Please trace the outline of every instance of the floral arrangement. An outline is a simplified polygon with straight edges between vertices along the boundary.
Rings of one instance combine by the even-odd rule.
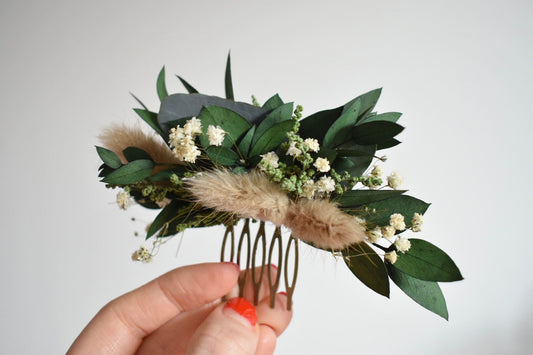
[[[101,134],[102,147],[95,147],[102,162],[99,175],[108,187],[121,189],[117,196],[117,204],[125,210],[133,201],[147,208],[161,210],[147,229],[146,239],[160,240],[191,228],[225,225],[231,232],[240,219],[266,221],[289,229],[293,238],[341,257],[352,272],[362,283],[383,296],[389,297],[389,279],[420,305],[447,319],[448,311],[438,283],[462,280],[461,273],[450,257],[439,248],[424,240],[405,236],[407,230],[419,234],[429,203],[408,195],[401,188],[402,176],[395,171],[386,176],[380,164],[386,161],[385,155],[378,157],[377,152],[397,146],[400,142],[395,138],[404,128],[397,123],[401,115],[397,112],[378,113],[374,110],[382,89],[372,90],[338,107],[318,112],[303,118],[302,107],[285,102],[276,94],[260,105],[252,95],[252,104],[234,101],[230,59],[228,55],[225,80],[226,99],[201,94],[183,78],[177,76],[189,94],[167,94],[164,66],[157,79],[157,90],[161,103],[158,113],[151,111],[134,96],[142,108],[133,109],[153,130],[153,135],[138,128],[114,125]],[[151,262],[152,254],[146,247],[142,247],[132,255],[136,261]]]

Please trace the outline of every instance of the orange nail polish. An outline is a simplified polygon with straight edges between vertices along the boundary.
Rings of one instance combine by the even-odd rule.
[[[237,297],[239,298],[234,298],[229,300],[226,304],[224,308],[230,308],[236,312],[247,320],[248,320],[252,327],[256,325],[257,321],[257,316],[255,308],[249,301],[243,298]]]

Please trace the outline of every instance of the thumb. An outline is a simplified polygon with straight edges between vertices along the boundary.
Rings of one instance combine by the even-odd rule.
[[[204,354],[231,354],[242,355],[254,354],[256,349],[259,337],[259,328],[256,324],[257,318],[255,307],[247,300],[243,298],[234,298],[216,307],[200,326],[192,337],[187,350],[187,354],[201,355]]]

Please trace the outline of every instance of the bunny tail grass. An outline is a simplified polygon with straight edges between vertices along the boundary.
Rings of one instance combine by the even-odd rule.
[[[179,164],[181,163],[162,139],[154,134],[146,133],[139,127],[131,127],[124,124],[113,124],[104,130],[98,137],[104,146],[104,147],[114,152],[119,156],[123,163],[127,162],[122,152],[125,148],[133,146],[144,150],[149,153],[153,160],[158,163],[168,163]]]
[[[272,222],[277,225],[281,225],[289,207],[289,200],[285,192],[280,189],[277,185],[269,181],[267,176],[258,172],[253,172],[242,174],[234,174],[227,170],[215,170],[199,174],[187,181],[187,186],[194,199],[205,207],[212,208],[218,211],[230,212],[244,218],[252,218]]]
[[[292,205],[287,214],[283,224],[292,230],[294,236],[306,242],[310,242],[315,246],[324,249],[339,250],[343,249],[352,244],[362,242],[365,238],[365,230],[355,221],[354,217],[342,212],[333,204],[326,200],[313,200],[301,199]]]

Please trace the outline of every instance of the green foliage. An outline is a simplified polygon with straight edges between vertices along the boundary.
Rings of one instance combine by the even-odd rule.
[[[244,157],[248,157],[248,154],[250,150],[251,145],[257,126],[254,125],[249,129],[240,142],[238,146],[239,151]]]
[[[370,246],[364,242],[357,244],[355,244],[342,251],[343,256],[347,266],[357,278],[372,290],[386,297],[389,297],[389,282],[386,268],[382,260]]]
[[[192,86],[184,79],[181,77],[177,75],[176,76],[180,81],[184,87],[185,87],[189,94],[195,94],[199,93],[197,89],[196,89]]]
[[[263,104],[262,108],[263,108],[270,111],[275,109],[284,104],[284,103],[278,94],[276,94],[270,98]]]
[[[158,76],[156,86],[159,99],[162,101],[168,96],[168,93],[166,88],[165,77],[165,67],[163,66]]]
[[[418,239],[409,239],[411,243],[411,248],[404,254],[400,254],[400,256],[393,266],[404,273],[421,280],[447,282],[462,280],[463,278],[459,270],[451,258],[443,251],[429,242]]]
[[[437,282],[420,280],[402,272],[393,265],[389,263],[386,263],[386,267],[390,278],[400,289],[421,306],[442,317],[448,321],[448,313],[445,300],[441,290]],[[402,254],[398,260],[403,256]]]
[[[343,194],[336,202],[338,202],[341,209],[359,207],[370,203],[384,200],[401,195],[407,191],[404,190],[351,190]]]
[[[363,123],[367,123],[377,121],[385,121],[389,122],[396,123],[401,116],[402,114],[398,112],[387,112],[389,113],[378,114],[362,118],[357,124],[358,125],[362,124]]]
[[[352,134],[354,139],[358,144],[367,145],[376,144],[380,144],[389,141],[405,129],[401,126],[395,123],[387,121],[373,121],[371,122],[365,123],[358,125],[352,130]]]
[[[233,86],[232,82],[231,69],[231,62],[230,53],[228,53],[225,76],[225,86],[226,98],[233,101],[234,99]]]
[[[113,169],[115,169],[119,168],[122,164],[120,158],[113,152],[112,151],[102,147],[96,146],[97,153],[104,163],[105,164],[109,167]]]
[[[380,88],[368,92],[357,97],[351,101],[344,105],[342,113],[349,109],[350,106],[356,101],[360,101],[361,106],[360,107],[360,117],[361,119],[365,117],[371,113],[378,101],[381,94],[382,89]]]
[[[123,152],[124,156],[128,162],[132,162],[132,161],[144,159],[147,160],[153,160],[149,154],[145,151],[139,148],[135,147],[128,147],[123,150]]]
[[[405,222],[408,228],[411,226],[411,221],[415,213],[424,214],[430,204],[408,195],[400,195],[398,196],[392,197],[385,200],[378,201],[367,204],[366,214],[362,214],[361,217],[365,218],[368,223],[380,226],[388,225],[390,221],[390,215],[396,213],[402,214],[405,218]]]
[[[321,146],[325,135],[329,128],[342,113],[342,107],[334,109],[321,111],[316,113],[301,120],[300,125],[299,133],[302,138],[314,138],[318,140]]]
[[[158,117],[157,113],[152,112],[145,109],[133,109],[139,116],[142,119],[153,129],[166,141],[168,140],[168,132],[164,132],[159,125],[158,121]]]
[[[239,160],[239,155],[232,150],[223,146],[210,146],[206,149],[206,153],[210,160],[217,164],[228,166],[233,166],[237,164]]]
[[[152,160],[141,159],[143,160],[136,160],[120,167],[106,176],[105,178],[101,180],[102,182],[114,185],[124,185],[136,183],[148,177],[151,173],[153,169],[154,165]]]
[[[159,214],[156,217],[150,226],[147,232],[146,239],[148,239],[160,230],[171,221],[177,214],[180,209],[185,205],[184,201],[174,199],[170,204],[163,208]]]
[[[293,102],[282,105],[276,108],[266,116],[264,120],[258,125],[252,141],[252,145],[255,145],[259,139],[259,138],[263,136],[265,132],[277,124],[284,121],[288,121],[292,120]],[[286,131],[282,133],[286,135]]]
[[[358,118],[359,112],[361,105],[360,101],[355,101],[330,127],[326,133],[324,137],[322,145],[327,148],[335,148],[339,146],[349,140],[350,136],[350,128],[354,126]]]
[[[375,145],[369,145],[365,146],[359,145],[351,145],[353,146],[341,147],[337,151],[337,157],[331,166],[337,171],[348,171],[353,176],[360,176],[366,171],[373,160],[376,150]]]
[[[231,147],[249,130],[251,126],[248,121],[238,114],[231,110],[223,107],[215,106],[207,106],[202,109],[198,118],[199,118],[202,123],[202,129],[204,134],[200,135],[200,141],[203,146],[206,147],[210,146],[207,134],[208,127],[209,125],[220,126],[226,133],[222,146]]]
[[[291,120],[287,121],[279,122],[267,130],[258,138],[256,142],[251,149],[249,156],[253,157],[254,156],[264,154],[276,149],[286,138],[286,133],[291,130],[294,124],[294,121]]]

